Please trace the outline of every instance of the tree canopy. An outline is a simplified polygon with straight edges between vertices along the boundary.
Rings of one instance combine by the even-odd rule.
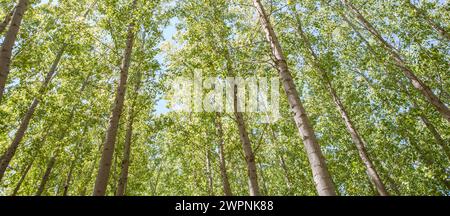
[[[448,2],[441,0],[414,1],[410,0],[365,1],[359,0],[101,0],[0,0],[0,195],[43,195],[47,196],[92,195],[162,196],[167,195],[450,195],[450,12]],[[231,112],[179,112],[173,109],[174,94],[191,95],[171,86],[178,77],[193,79],[199,70],[203,77],[278,78],[280,118],[275,121],[263,121],[270,116],[255,112],[241,112],[237,110],[237,88],[233,88],[234,108]]]

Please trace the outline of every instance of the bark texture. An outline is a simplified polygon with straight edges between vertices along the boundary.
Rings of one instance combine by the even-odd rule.
[[[328,92],[332,98],[336,107],[340,114],[345,124],[347,132],[350,134],[351,138],[357,149],[360,157],[362,161],[366,168],[367,173],[371,181],[377,190],[380,195],[384,196],[388,196],[389,194],[374,165],[367,152],[366,147],[366,143],[360,135],[356,127],[352,121],[345,107],[332,84],[325,70],[322,66],[320,60],[318,56],[313,49],[308,37],[304,31],[300,19],[296,13],[295,8],[293,8],[295,15],[297,23],[298,31],[303,42],[312,57],[311,61],[314,68],[318,71],[321,76],[321,80],[323,85]]]
[[[319,195],[330,196],[336,196],[336,190],[330,175],[317,139],[314,133],[314,130],[310,123],[309,119],[301,101],[297,90],[288,67],[287,62],[279,42],[268,17],[260,0],[253,0],[254,5],[256,8],[260,17],[261,25],[265,33],[267,41],[269,42],[275,62],[277,68],[285,91],[288,98],[288,101],[294,114],[294,120],[301,136],[303,140],[313,174],[313,177],[316,188]]]
[[[26,177],[34,162],[34,158],[27,166],[23,172],[21,177],[18,182],[11,196],[16,196],[22,184]]]
[[[365,18],[353,4],[346,0],[341,0],[352,12],[356,17],[362,24],[366,30],[370,32],[383,46],[386,51],[390,53],[392,59],[396,65],[410,81],[414,88],[420,92],[430,104],[432,104],[437,111],[443,116],[443,118],[450,122],[450,110],[432,91],[413,71],[407,64],[405,60],[401,56],[399,52],[390,44],[386,41],[374,26],[367,20]]]
[[[44,191],[46,185],[50,177],[51,172],[55,164],[56,160],[56,156],[52,156],[47,165],[46,171],[45,172],[43,176],[37,192],[36,195],[37,196],[41,196]]]
[[[132,100],[133,100],[128,110],[128,118],[125,137],[124,150],[123,157],[121,165],[121,172],[119,180],[117,187],[116,196],[124,196],[126,191],[126,187],[128,179],[128,173],[130,162],[131,148],[133,133],[133,127],[135,116],[135,109],[138,93],[140,89],[141,83],[141,77],[142,75],[139,71],[136,76],[137,77],[136,82],[133,93],[134,95]]]
[[[11,58],[12,54],[12,50],[16,40],[22,21],[23,16],[29,4],[29,0],[19,0],[19,1],[14,11],[10,25],[8,30],[6,33],[0,52],[0,104],[2,99],[8,75],[10,71]]]
[[[222,182],[224,195],[227,196],[232,196],[232,193],[230,185],[228,178],[228,175],[226,167],[226,162],[224,148],[223,128],[221,120],[221,117],[219,113],[216,113],[215,124],[218,137],[219,149],[219,163]]]
[[[257,169],[255,161],[255,157],[252,148],[248,133],[246,127],[244,117],[242,113],[238,111],[238,97],[237,99],[238,90],[236,84],[234,87],[234,113],[238,127],[239,131],[240,138],[244,152],[247,168],[247,172],[249,179],[249,184],[250,196],[260,196],[260,189],[258,183]]]
[[[60,61],[65,49],[68,44],[64,44],[59,51],[48,73],[47,74],[45,79],[42,84],[38,94],[39,94],[32,102],[21,122],[18,129],[15,134],[12,142],[4,154],[3,153],[2,159],[0,162],[0,181],[1,181],[8,166],[10,162],[15,154],[18,147],[23,138],[24,137],[34,113],[41,99],[44,95],[49,84],[56,72],[57,67]]]
[[[135,24],[132,20],[128,27],[128,33],[126,43],[126,47],[122,64],[120,75],[120,79],[116,95],[111,117],[109,121],[109,126],[107,130],[106,137],[103,147],[102,156],[100,161],[99,168],[94,188],[93,196],[103,196],[105,195],[109,177],[114,150],[120,118],[121,116],[124,104],[129,67],[130,67],[133,46],[135,34]],[[133,9],[136,5],[136,0],[133,0]]]

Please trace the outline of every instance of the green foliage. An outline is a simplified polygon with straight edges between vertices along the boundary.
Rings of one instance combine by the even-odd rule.
[[[131,0],[66,0],[62,1],[33,1],[26,13],[13,52],[13,60],[4,97],[0,105],[0,154],[6,151],[23,117],[35,97],[41,100],[22,141],[0,185],[0,195],[11,195],[28,165],[33,162],[17,195],[35,195],[51,156],[59,155],[43,195],[62,195],[69,171],[74,169],[68,189],[68,195],[91,195],[120,71],[120,64],[126,44],[127,25],[132,18],[137,22],[137,29],[124,110],[135,104],[131,157],[126,195],[209,195],[205,152],[211,153],[213,195],[223,194],[218,155],[219,139],[214,122],[214,113],[160,113],[160,102],[172,99],[166,84],[177,76],[192,76],[194,69],[203,70],[203,76],[260,76],[269,77],[278,75],[271,57],[271,53],[250,0],[188,0],[184,1],[154,0],[139,0],[134,14],[130,14]],[[263,1],[288,59],[288,64],[320,143],[333,180],[340,195],[376,195],[359,155],[331,98],[323,84],[323,79],[311,63],[311,56],[298,35],[299,20],[321,63],[357,128],[367,144],[366,148],[389,192],[398,195],[450,195],[450,159],[420,116],[426,116],[449,149],[450,125],[409,83],[378,41],[367,32],[339,1],[291,0],[276,0]],[[450,105],[450,44],[418,12],[401,1],[358,1],[353,2],[386,40],[396,48],[408,64],[445,104]],[[316,195],[308,160],[285,96],[281,93],[280,104],[282,118],[273,124],[261,124],[256,113],[245,113],[245,119],[255,153],[262,195]],[[222,118],[226,163],[233,195],[248,195],[248,180],[245,161],[234,116],[225,114]],[[107,194],[114,195],[120,175],[128,112],[122,113]],[[435,0],[415,4],[433,21],[449,32],[450,14],[444,2]],[[63,43],[68,44],[54,77],[43,95],[38,94],[41,84]],[[10,0],[0,0],[0,19],[6,16],[16,3]],[[133,91],[140,73],[142,83],[138,92]],[[172,38],[164,35],[170,31],[175,31]],[[230,63],[234,71],[226,70]],[[281,157],[288,169],[283,168]],[[342,16],[348,18],[353,28]]]

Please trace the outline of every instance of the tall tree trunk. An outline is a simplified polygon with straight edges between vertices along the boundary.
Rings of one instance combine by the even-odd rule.
[[[208,180],[208,192],[209,196],[214,196],[213,181],[213,176],[211,164],[211,153],[209,148],[207,148],[206,153],[206,169]]]
[[[442,148],[448,159],[450,162],[450,150],[447,143],[442,137],[433,124],[423,113],[420,109],[415,100],[414,96],[412,96],[406,87],[401,83],[399,83],[399,84],[412,103],[413,108],[418,110],[419,111],[418,116],[433,136],[435,139],[437,144]],[[377,92],[373,84],[372,80],[363,73],[361,72],[355,71],[358,75],[362,77],[367,83],[370,89],[371,89],[375,92]],[[377,97],[383,101],[383,103],[388,104],[386,100],[381,97],[377,95]],[[395,88],[390,90],[395,91]],[[399,195],[400,193],[395,192]]]
[[[75,169],[76,160],[73,160],[70,166],[69,171],[67,175],[65,182],[64,180],[64,185],[63,196],[67,196],[68,195],[68,191],[72,178],[74,167]]]
[[[280,164],[283,170],[283,173],[285,178],[286,184],[288,191],[289,195],[292,195],[293,193],[292,186],[292,182],[287,165],[286,164],[284,157],[282,154],[279,154]]]
[[[34,162],[34,158],[33,158],[26,167],[22,174],[22,175],[17,184],[11,196],[16,196],[22,184],[26,177]]]
[[[328,91],[334,101],[335,105],[341,116],[344,121],[347,131],[350,135],[354,144],[356,145],[359,155],[365,166],[370,179],[376,188],[379,194],[383,196],[389,195],[386,189],[384,184],[378,174],[371,160],[368,155],[365,142],[359,133],[347,112],[340,98],[337,94],[325,70],[322,66],[318,56],[313,49],[308,37],[305,33],[302,26],[300,18],[298,16],[294,7],[292,7],[297,24],[299,34],[304,44],[312,57],[311,61],[313,66],[318,71],[322,78],[322,82],[324,86]]]
[[[69,171],[65,180],[63,183],[64,187],[63,194],[63,196],[67,196],[69,187],[72,180],[73,172],[75,168],[81,153],[80,154],[81,142],[83,141],[80,141],[76,146],[75,153],[75,157],[71,162],[69,169]],[[86,134],[88,129],[87,124],[85,124],[81,137],[85,137]],[[70,120],[69,123],[70,123],[73,118],[68,119]]]
[[[262,189],[262,194],[265,195],[269,195],[269,191],[267,187],[266,180],[264,173],[264,169],[263,171],[261,163],[258,163],[259,172],[261,177]]]
[[[128,176],[129,164],[130,164],[131,144],[132,140],[134,115],[133,112],[133,107],[130,107],[129,110],[127,126],[125,138],[124,149],[123,157],[121,165],[121,172],[117,187],[116,196],[124,196],[125,194]]]
[[[407,88],[401,83],[398,84],[401,85],[403,92],[405,92],[409,99],[412,103],[412,107],[418,111],[418,117],[430,132],[434,138],[437,144],[441,147],[445,154],[448,160],[450,161],[450,150],[447,143],[442,137],[435,127],[434,127],[433,123],[429,121],[429,120],[419,107],[413,95],[411,95]]]
[[[224,147],[223,128],[220,114],[216,112],[215,123],[216,129],[218,137],[219,149],[219,164],[221,175],[224,194],[226,196],[232,196],[232,193],[229,181],[226,166],[226,162],[225,158]]]
[[[385,179],[387,180],[388,184],[393,192],[394,192],[394,195],[400,196],[402,195],[399,188],[398,184],[395,181],[391,176],[389,172],[385,170],[387,169],[382,167],[381,168],[380,172],[383,174],[384,174]]]
[[[246,127],[244,117],[242,113],[238,111],[238,97],[237,99],[238,90],[237,85],[234,85],[234,113],[238,127],[241,141],[244,152],[246,162],[247,166],[247,171],[249,179],[249,188],[251,196],[260,196],[260,189],[258,184],[257,167],[256,169],[255,157],[252,148]]]
[[[64,178],[60,178],[59,182],[55,184],[58,184],[55,186],[56,190],[54,190],[54,192],[53,196],[58,196],[60,192],[61,188],[63,188],[65,183],[65,179]]]
[[[419,77],[418,78],[409,66],[408,66],[406,62],[396,50],[393,46],[386,41],[372,24],[366,20],[364,16],[361,14],[357,8],[346,0],[341,0],[345,6],[346,5],[362,24],[366,30],[370,32],[375,38],[383,44],[383,48],[390,53],[392,58],[396,65],[410,81],[414,88],[415,88],[425,97],[428,102],[432,104],[435,108],[446,120],[450,122],[450,110],[432,91]]]
[[[7,168],[15,153],[27,130],[32,117],[42,97],[43,97],[50,82],[56,72],[57,67],[60,61],[65,49],[68,44],[63,44],[56,57],[48,73],[47,74],[45,79],[42,84],[37,97],[35,97],[33,101],[21,122],[20,126],[16,132],[13,140],[11,144],[3,155],[0,164],[0,181],[1,181]]]
[[[55,164],[56,160],[56,155],[54,156],[52,156],[47,165],[47,167],[42,179],[40,185],[36,194],[36,196],[41,196],[49,179],[51,172]]]
[[[51,129],[52,124],[47,124],[47,125],[44,129],[44,133],[42,137],[40,138],[39,145],[37,145],[37,147],[39,150],[42,146],[41,144],[45,143],[47,137],[51,132],[50,127]],[[17,195],[18,191],[19,191],[21,186],[27,175],[31,166],[30,167],[26,172],[24,172],[15,189],[12,195],[13,196]],[[38,157],[39,151],[35,152],[34,152],[31,157],[32,159],[30,163],[32,165],[37,157]]]
[[[2,99],[4,91],[5,86],[7,81],[7,77],[10,71],[10,67],[12,51],[14,45],[19,31],[23,16],[29,4],[29,0],[19,0],[19,1],[14,11],[11,22],[10,26],[5,36],[0,52],[0,104]]]
[[[262,4],[260,0],[252,0],[259,14],[261,25],[266,35],[266,39],[270,44],[275,62],[286,93],[288,98],[288,101],[294,114],[294,120],[304,143],[311,167],[316,188],[319,195],[325,195],[332,196],[336,195],[336,190],[324,159],[320,146],[314,133],[314,130],[310,123],[309,119],[299,97],[299,95],[289,70],[286,59],[284,55],[280,44]]]
[[[419,16],[423,19],[431,26],[443,37],[450,41],[450,36],[442,26],[432,20],[426,13],[426,12],[421,9],[417,7],[409,0],[405,0],[408,6],[412,8],[415,12],[417,12]]]
[[[2,35],[10,21],[14,13],[15,7],[7,14],[6,15],[4,20],[1,24],[0,22],[0,36]]]
[[[71,162],[71,163],[68,174],[64,183],[63,197],[68,195],[68,190],[72,179],[73,171],[74,170],[79,157],[79,154],[78,149],[80,148],[81,142],[76,145],[75,157]],[[70,113],[67,122],[68,127],[72,123],[75,113],[75,112],[80,104],[76,104],[72,109]],[[91,77],[90,73],[84,80],[80,89],[79,94],[81,96],[86,87],[89,82],[89,78]],[[88,127],[87,129],[87,124],[83,127],[83,131],[81,137],[85,137]],[[63,140],[65,135],[67,135],[66,131],[70,128],[67,127],[64,131],[65,131],[59,139]]]
[[[131,147],[132,140],[133,134],[133,127],[135,115],[135,107],[138,94],[141,84],[141,78],[142,74],[139,72],[137,72],[137,77],[133,92],[134,96],[133,97],[132,102],[128,110],[128,118],[125,138],[124,149],[123,157],[121,165],[121,172],[119,180],[117,187],[116,196],[124,196],[126,191],[126,187],[128,178],[128,173],[130,161]]]
[[[270,127],[271,132],[270,135],[271,139],[271,143],[275,149],[275,153],[276,155],[279,159],[280,165],[283,170],[284,177],[286,182],[286,186],[288,190],[288,194],[291,195],[293,194],[292,181],[291,174],[290,176],[289,170],[282,152],[280,152],[276,146],[278,141],[275,131],[273,127]]]
[[[109,123],[109,127],[107,131],[105,142],[104,141],[102,156],[100,161],[98,173],[95,184],[93,195],[96,196],[104,196],[106,192],[111,166],[119,123],[120,117],[122,113],[124,102],[126,90],[126,85],[128,77],[128,71],[130,66],[135,32],[135,28],[134,17],[131,17],[132,20],[128,27],[128,32],[125,51],[120,74],[120,79],[119,84],[117,90],[116,97],[111,117]],[[132,8],[135,8],[137,0],[133,0]]]
[[[428,119],[425,115],[421,114],[419,114],[420,119],[431,133],[435,139],[437,143],[443,150],[446,155],[448,160],[450,161],[450,150],[447,143],[445,141],[434,126]]]
[[[417,109],[419,112],[418,114],[419,118],[426,127],[430,132],[434,138],[437,144],[441,147],[445,154],[448,160],[450,161],[450,150],[447,143],[442,137],[435,127],[432,122],[429,121],[429,120],[423,113],[419,108],[417,104],[414,100],[414,99],[409,93],[406,88],[403,88],[406,93],[412,102],[413,106],[413,108]]]
[[[372,182],[375,186],[379,194],[383,196],[388,196],[389,194],[386,189],[384,184],[381,179],[372,162],[367,152],[366,148],[366,144],[364,140],[360,136],[356,128],[353,124],[344,107],[342,103],[337,96],[333,88],[331,92],[338,109],[341,114],[341,116],[344,120],[347,129],[350,134],[353,141],[357,148],[359,155],[365,166],[368,174]]]
[[[96,166],[98,157],[97,158],[95,154],[94,157],[92,160],[91,166],[90,167],[88,173],[84,179],[83,184],[83,188],[81,192],[81,196],[86,196],[89,182],[90,182],[93,172],[94,174],[95,166]],[[100,152],[102,149],[105,137],[104,135],[100,135],[100,137],[102,137],[102,139],[99,146],[98,147],[97,152]]]
[[[248,183],[250,196],[260,196],[260,189],[258,183],[257,169],[256,166],[254,153],[251,144],[249,136],[247,131],[243,114],[238,107],[238,87],[236,83],[234,83],[232,88],[233,94],[233,110],[238,128],[240,139],[243,149],[246,163],[247,167],[247,172],[249,180]],[[234,74],[232,62],[229,52],[228,48],[224,48],[223,52],[226,63],[227,76],[230,76]]]

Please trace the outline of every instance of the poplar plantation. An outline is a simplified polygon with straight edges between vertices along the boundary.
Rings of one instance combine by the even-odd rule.
[[[450,195],[450,14],[447,1],[375,0],[83,0],[0,0],[0,196],[165,196],[169,195],[214,196],[312,195],[331,196]],[[173,82],[182,79],[191,80],[185,89],[174,88]],[[178,208],[207,210],[208,206],[191,206],[182,202]],[[177,100],[188,101],[195,109],[180,109]],[[220,108],[204,110],[205,104],[223,103]],[[227,78],[246,81],[221,86]],[[213,96],[218,95],[225,100],[218,102]],[[202,77],[195,75],[200,70]]]

